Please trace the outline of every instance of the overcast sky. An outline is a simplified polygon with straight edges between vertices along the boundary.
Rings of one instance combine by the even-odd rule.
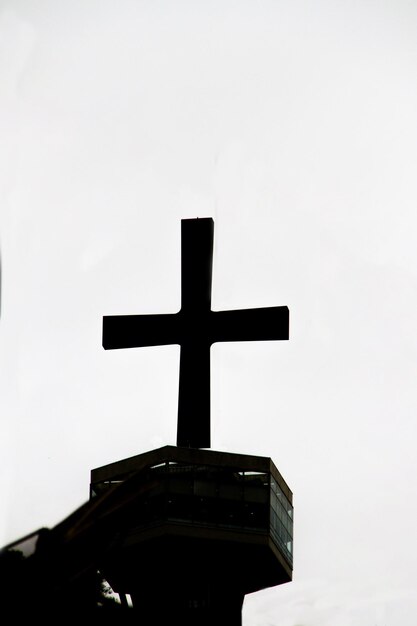
[[[416,496],[417,378],[417,3],[411,0],[262,0],[71,0],[0,0],[0,243],[2,271],[0,334],[1,494],[0,538],[2,545],[42,526],[53,526],[87,499],[90,469],[167,444],[175,444],[179,359],[179,346],[105,352],[100,345],[103,314],[174,313],[180,306],[180,219],[211,216],[215,222],[213,309],[289,305],[291,339],[287,342],[219,344],[212,347],[212,448],[271,457],[295,494],[295,581],[245,598],[243,626],[416,626],[417,500]]]

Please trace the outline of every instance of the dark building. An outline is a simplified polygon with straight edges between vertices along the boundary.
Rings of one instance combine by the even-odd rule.
[[[176,314],[108,316],[103,319],[103,345],[106,350],[177,343],[181,345],[177,446],[167,446],[92,470],[89,501],[51,530],[43,529],[3,549],[0,554],[0,587],[17,614],[58,618],[71,611],[81,616],[98,608],[115,624],[133,623],[143,626],[178,624],[182,626],[240,626],[244,595],[292,580],[293,552],[293,516],[292,493],[270,458],[209,450],[210,444],[210,348],[213,342],[289,339],[289,316],[287,307],[224,311],[211,311],[211,274],[214,225],[212,219],[182,220],[182,309]],[[119,595],[121,603],[117,605],[102,592],[101,583],[104,578]]]
[[[114,590],[123,596],[129,594],[143,624],[164,624],[169,618],[180,624],[241,624],[241,610],[245,594],[290,581],[292,576],[292,554],[293,520],[292,493],[270,458],[167,446],[93,470],[91,474],[91,495],[93,499],[124,483],[131,492],[130,514],[123,527],[113,538],[101,564],[101,571]]]
[[[198,625],[240,625],[243,600],[246,594],[291,580],[292,568],[293,508],[291,491],[270,459],[206,450],[210,445],[210,347],[214,342],[289,339],[289,315],[287,307],[221,311],[211,311],[211,290],[214,225],[212,218],[182,220],[181,257],[181,310],[176,314],[107,316],[103,320],[103,347],[108,350],[166,344],[181,345],[177,443],[178,447],[169,446],[93,470],[91,477],[91,498],[100,496],[115,485],[127,484],[133,477],[136,491],[134,512],[114,548],[107,553],[101,570],[114,589],[124,597],[128,593],[144,624],[158,626],[175,617],[175,623]]]

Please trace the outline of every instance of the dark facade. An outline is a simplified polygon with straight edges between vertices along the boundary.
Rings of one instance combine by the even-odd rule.
[[[292,577],[292,550],[293,518],[292,493],[270,458],[167,446],[162,448],[96,469],[91,472],[91,500],[124,486],[125,496],[129,498],[129,514],[109,538],[109,547],[100,565],[101,571],[114,590],[123,596],[129,594],[136,610],[145,624],[163,624],[165,619],[179,619],[184,624],[240,624],[242,604],[245,594],[290,581]]]
[[[177,447],[169,446],[93,470],[91,478],[91,501],[115,490],[127,488],[126,497],[130,498],[130,516],[125,518],[103,559],[100,568],[106,578],[123,599],[129,593],[142,623],[156,626],[171,621],[195,626],[224,624],[230,626],[241,624],[241,609],[245,594],[292,580],[293,495],[270,459],[206,450],[210,445],[210,347],[214,342],[284,340],[289,338],[289,312],[287,306],[225,311],[211,311],[211,294],[214,221],[210,218],[185,220],[181,221],[181,309],[177,314],[104,316],[103,321],[103,348],[108,349],[134,348],[166,344],[180,344],[180,364]]]
[[[104,316],[103,321],[103,346],[106,350],[176,343],[181,345],[177,441],[178,447],[168,446],[92,470],[89,501],[53,529],[43,529],[5,548],[0,554],[0,585],[17,612],[59,619],[69,611],[80,617],[90,610],[105,609],[113,624],[136,623],[142,626],[158,626],[177,623],[183,626],[240,626],[243,600],[246,594],[291,581],[293,552],[293,518],[292,493],[270,458],[206,450],[210,445],[210,346],[217,341],[245,341],[286,340],[289,336],[289,313],[286,306],[216,312],[211,310],[211,285],[214,224],[211,218],[182,220],[181,309],[177,314]],[[107,580],[122,602],[117,604],[102,592],[102,580]]]

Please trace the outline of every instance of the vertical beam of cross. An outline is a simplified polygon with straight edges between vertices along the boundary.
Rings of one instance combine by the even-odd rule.
[[[210,327],[212,268],[214,225],[213,219],[181,220],[181,309],[179,313],[181,333],[180,372],[179,383],[177,446],[210,447]]]
[[[110,349],[175,344],[181,345],[178,413],[177,446],[204,448],[210,447],[210,347],[214,342],[235,341],[285,340],[289,338],[289,312],[287,306],[215,312],[211,310],[211,288],[214,224],[211,218],[182,220],[181,257],[181,283],[182,287],[181,308],[178,313],[162,315],[141,315],[109,316],[103,317],[103,348]]]

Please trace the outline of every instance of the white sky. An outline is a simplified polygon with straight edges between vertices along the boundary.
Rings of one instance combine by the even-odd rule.
[[[2,265],[2,307],[0,323],[1,490],[2,496],[1,540],[2,545],[42,526],[52,526],[87,499],[90,469],[175,441],[179,354],[177,346],[108,352],[101,348],[102,315],[174,312],[180,305],[180,219],[211,215],[215,221],[213,309],[289,305],[291,318],[290,342],[215,345],[212,350],[212,448],[272,457],[294,492],[296,522],[294,582],[245,598],[243,626],[415,626],[417,541],[416,456],[417,416],[417,4],[410,0],[224,1],[113,0],[31,1],[0,0],[0,241]]]

